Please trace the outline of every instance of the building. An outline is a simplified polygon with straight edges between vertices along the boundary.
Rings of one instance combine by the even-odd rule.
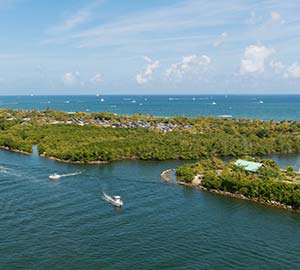
[[[236,167],[237,166],[243,167],[246,171],[254,172],[257,172],[258,170],[263,164],[261,163],[249,161],[238,159],[235,163]]]

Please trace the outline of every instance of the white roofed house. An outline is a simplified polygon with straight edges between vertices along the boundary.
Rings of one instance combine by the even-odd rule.
[[[234,164],[237,166],[242,167],[247,171],[255,173],[260,169],[263,164],[258,162],[249,161],[240,159],[238,159]]]

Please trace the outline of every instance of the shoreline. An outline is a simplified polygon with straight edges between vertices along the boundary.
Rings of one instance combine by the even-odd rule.
[[[11,148],[4,146],[0,146],[0,150],[2,150],[18,153],[28,155],[32,155],[32,152],[28,152],[16,149]]]
[[[226,196],[234,198],[246,200],[270,206],[295,212],[300,212],[300,209],[293,208],[292,206],[287,205],[274,201],[268,200],[268,201],[258,198],[254,198],[248,197],[238,193],[234,193],[213,189],[209,189],[203,186],[186,183],[182,181],[175,182],[171,180],[171,179],[168,175],[172,172],[176,171],[176,169],[168,169],[163,171],[160,175],[163,180],[168,183],[171,183],[177,185],[181,185],[187,187],[204,191],[219,195]]]
[[[51,160],[52,160],[63,163],[76,164],[106,164],[110,162],[108,161],[87,161],[89,162],[79,161],[63,160],[61,159],[49,156],[47,156],[42,154],[38,156],[44,158]]]
[[[37,156],[44,158],[51,160],[52,160],[63,163],[78,164],[106,164],[110,162],[108,161],[88,161],[90,162],[79,161],[63,160],[58,158],[46,156],[42,154]],[[27,155],[31,155],[34,153],[11,148],[3,146],[0,146],[0,150],[10,151],[11,152]]]

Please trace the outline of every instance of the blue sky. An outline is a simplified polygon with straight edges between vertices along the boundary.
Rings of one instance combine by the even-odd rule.
[[[300,93],[300,4],[294,0],[279,1],[271,0],[264,1],[244,0],[211,1],[197,0],[178,1],[156,0],[94,0],[78,1],[64,0],[56,1],[10,0],[0,0],[0,94],[91,94],[95,93],[108,94],[191,94],[224,93],[228,94],[271,93]]]

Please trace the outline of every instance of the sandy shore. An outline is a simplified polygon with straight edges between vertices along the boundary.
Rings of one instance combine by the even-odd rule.
[[[211,189],[201,186],[201,184],[185,183],[187,182],[179,181],[175,182],[171,180],[169,176],[167,176],[171,173],[175,173],[176,169],[168,169],[164,171],[163,171],[160,176],[166,182],[185,186],[187,187],[201,190],[220,195],[227,196],[240,199],[251,201],[275,207],[288,210],[300,212],[300,209],[296,209],[291,206],[285,205],[276,201],[267,201],[259,198],[255,198],[247,197],[241,194],[237,193],[233,193]]]

